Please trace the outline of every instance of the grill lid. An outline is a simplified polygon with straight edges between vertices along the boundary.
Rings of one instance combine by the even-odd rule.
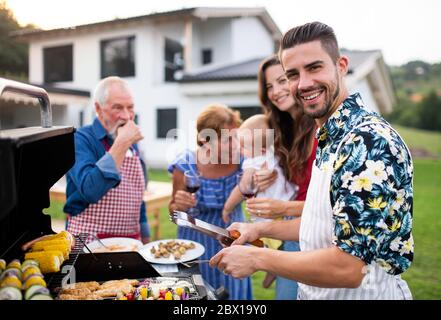
[[[43,235],[52,233],[50,217],[42,213],[42,209],[50,206],[49,195],[49,188],[68,171],[75,161],[74,138],[74,127],[52,127],[52,119],[49,99],[46,91],[40,88],[9,80],[0,78],[0,95],[7,91],[10,91],[37,98],[41,107],[41,121],[42,127],[33,127],[0,131],[0,258],[8,260],[18,257],[22,254],[20,247],[23,243]]]

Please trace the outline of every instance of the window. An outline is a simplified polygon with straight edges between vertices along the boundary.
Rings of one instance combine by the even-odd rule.
[[[115,76],[126,77],[135,76],[134,49],[134,44],[135,36],[106,40],[101,41],[101,78],[109,76]]]
[[[175,108],[170,108],[168,109],[157,109],[157,138],[166,138],[169,130],[176,129],[177,127],[177,109]]]
[[[67,46],[52,47],[43,49],[44,78],[44,83],[49,83],[65,81],[73,81],[73,45],[65,45]]]
[[[212,61],[212,49],[203,49],[202,52],[202,63],[203,65],[210,64]]]
[[[184,70],[183,50],[183,46],[179,42],[166,38],[165,41],[165,82],[171,82],[176,81],[175,75],[176,71]]]
[[[241,116],[241,120],[245,120],[250,117],[257,114],[262,114],[263,112],[261,107],[251,106],[249,107],[231,107],[235,110],[239,111]]]
[[[79,127],[83,127],[84,125],[84,111],[80,111],[79,116]]]

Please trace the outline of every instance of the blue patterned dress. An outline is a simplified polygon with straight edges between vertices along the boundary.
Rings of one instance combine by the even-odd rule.
[[[231,192],[236,185],[236,176],[240,169],[230,175],[213,179],[205,178],[201,177],[201,186],[196,194],[197,200],[197,208],[200,212],[196,218],[218,226],[224,228],[229,226],[222,221],[222,209]],[[212,287],[216,289],[223,285],[228,291],[230,300],[252,300],[252,293],[251,280],[249,277],[241,280],[225,275],[217,269],[211,267],[207,264],[200,264],[200,270],[203,277]],[[209,259],[219,252],[222,248],[218,241],[201,233],[188,228],[182,228],[178,227],[178,238],[192,240],[201,243],[205,248],[205,252],[201,259]],[[171,173],[176,169],[183,172],[190,170],[197,172],[197,167],[194,151],[187,150],[177,156],[167,170]],[[238,205],[230,215],[231,222],[240,222],[244,221],[244,216],[240,205]]]

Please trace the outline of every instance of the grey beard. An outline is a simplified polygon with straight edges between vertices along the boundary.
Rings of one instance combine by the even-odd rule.
[[[126,124],[126,121],[120,120],[115,124],[115,125],[108,133],[110,137],[114,140],[116,138],[117,134],[118,128]]]

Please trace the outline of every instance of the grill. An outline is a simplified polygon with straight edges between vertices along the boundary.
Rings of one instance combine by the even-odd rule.
[[[18,93],[38,99],[41,107],[41,127],[32,127],[0,131],[0,258],[10,261],[16,258],[23,260],[24,254],[20,248],[23,244],[40,236],[53,233],[50,216],[44,214],[42,209],[50,206],[49,190],[72,166],[75,160],[73,127],[52,127],[51,105],[46,91],[40,88],[0,78],[0,95],[7,91]],[[87,281],[102,281],[125,279],[137,279],[141,281],[147,278],[154,278],[162,276],[170,276],[185,280],[192,283],[197,292],[189,298],[194,300],[218,298],[212,288],[205,283],[199,273],[197,265],[190,268],[179,267],[179,272],[160,275],[151,264],[144,259],[138,252],[83,253],[84,244],[87,234],[75,235],[75,247],[70,254],[69,259],[63,263],[60,272],[44,275],[49,289],[55,294],[57,289],[67,283]]]

